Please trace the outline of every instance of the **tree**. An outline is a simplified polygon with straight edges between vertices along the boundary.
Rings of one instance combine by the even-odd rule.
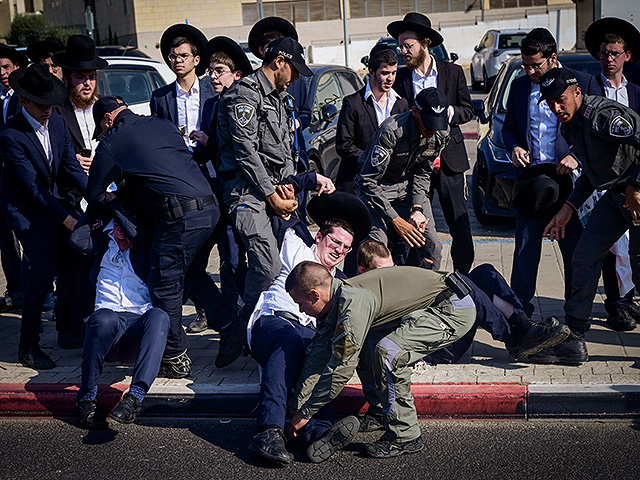
[[[45,27],[43,15],[38,13],[26,13],[22,14],[17,14],[14,18],[7,39],[8,43],[22,46],[26,46],[31,43],[38,40],[40,36],[39,34]]]

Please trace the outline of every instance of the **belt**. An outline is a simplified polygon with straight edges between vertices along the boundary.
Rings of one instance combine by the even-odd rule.
[[[161,210],[163,218],[168,221],[173,221],[181,219],[185,213],[196,210],[201,210],[208,206],[216,203],[215,195],[207,195],[207,196],[195,198],[178,202],[175,196],[165,197]]]
[[[456,295],[454,291],[451,288],[447,287],[442,292],[437,295],[432,306],[435,307],[437,306],[443,302],[450,299],[452,296]]]
[[[216,203],[215,196],[213,195],[206,195],[208,196],[195,198],[190,200],[186,200],[180,203],[183,213],[195,210],[201,210],[210,205]]]

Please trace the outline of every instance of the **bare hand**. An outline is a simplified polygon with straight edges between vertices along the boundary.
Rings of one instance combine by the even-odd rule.
[[[415,211],[410,214],[409,222],[413,225],[422,233],[424,233],[429,220],[424,214],[424,213],[419,211]]]
[[[552,219],[545,229],[544,236],[548,237],[551,241],[558,240],[565,237],[565,227],[570,220],[574,211],[569,205],[565,204],[557,214]]]
[[[640,222],[640,192],[636,191],[633,187],[627,185],[625,195],[625,202],[624,207],[629,208],[632,219],[634,223]]]
[[[208,141],[208,137],[203,131],[195,130],[190,133],[189,137],[191,141],[196,141],[205,146],[207,146]]]
[[[298,203],[295,197],[292,199],[282,199],[278,193],[274,193],[266,197],[266,199],[269,204],[273,209],[277,216],[279,216],[285,220],[288,220],[293,212],[298,208]]]
[[[423,233],[415,226],[403,219],[402,217],[398,216],[391,221],[394,228],[400,237],[404,239],[409,245],[414,247],[423,246],[425,243],[425,239]]]
[[[518,146],[513,148],[511,154],[511,158],[512,162],[515,167],[525,167],[530,163],[529,152]]]
[[[76,157],[80,165],[86,173],[88,173],[91,165],[92,163],[92,158],[83,156],[80,154],[76,154]]]
[[[567,155],[559,162],[556,169],[558,174],[568,174],[574,171],[579,165],[577,161],[573,156]]]
[[[282,199],[288,200],[295,199],[295,192],[294,187],[290,184],[285,184],[283,185],[275,185],[276,194]]]
[[[71,231],[73,231],[77,223],[76,219],[69,215],[68,215],[63,222],[64,226],[68,228]]]
[[[323,193],[330,194],[335,191],[335,187],[331,179],[320,174],[316,174],[317,182],[316,189],[319,195]]]
[[[305,427],[309,420],[309,419],[304,418],[300,412],[295,412],[292,417],[287,427],[287,434],[292,437],[297,437],[300,430]]]

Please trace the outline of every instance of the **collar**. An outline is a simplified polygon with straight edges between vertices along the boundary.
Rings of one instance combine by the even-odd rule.
[[[47,130],[48,126],[48,119],[44,124],[44,125],[39,122],[29,114],[27,112],[23,107],[22,111],[26,119],[31,126],[34,130],[36,132],[41,131],[39,132],[44,132]]]
[[[7,98],[12,96],[14,92],[14,90],[10,87],[9,86],[7,91],[6,87],[3,87],[2,91],[0,94],[1,97],[3,98]]]
[[[93,105],[92,105],[86,109],[81,109],[83,108],[78,107],[72,102],[70,101],[71,104],[74,111],[75,112],[91,113]]]
[[[311,246],[311,250],[318,263],[321,263],[320,259],[317,253],[317,246],[318,245],[314,244]],[[333,268],[329,270],[330,273],[334,278],[335,276],[336,267],[333,267]]]
[[[431,58],[431,67],[429,71],[426,75],[423,75],[416,69],[413,70],[413,75],[414,75],[420,78],[426,78],[433,75],[437,76],[438,74],[437,66],[435,58],[431,55],[428,56]]]
[[[388,92],[387,96],[387,100],[396,100],[401,97],[400,96],[393,88]],[[373,96],[373,93],[370,87],[370,83],[368,81],[365,88],[364,99],[366,101],[367,101],[369,97]],[[375,97],[374,97],[373,101],[376,102]]]
[[[625,76],[623,74],[622,78],[622,81],[619,87],[615,87],[610,81],[610,80],[605,77],[603,73],[601,71],[600,75],[604,85],[610,88],[616,89],[616,90],[627,86],[628,82]]]
[[[580,107],[574,116],[570,124],[574,124],[579,127],[582,127],[584,123],[584,117],[587,106],[584,95],[582,97],[582,103]],[[558,123],[562,123],[559,120]]]
[[[189,95],[198,94],[199,92],[199,84],[197,75],[194,81],[194,82],[190,88],[191,94]],[[179,95],[184,94],[188,94],[190,93],[182,89],[177,80],[175,82],[176,90],[176,94]]]
[[[258,68],[254,74],[257,80],[261,86],[266,95],[271,95],[274,91],[277,93],[275,86],[271,82],[264,72],[262,68]]]

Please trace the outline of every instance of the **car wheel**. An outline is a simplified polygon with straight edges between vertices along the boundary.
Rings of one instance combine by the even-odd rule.
[[[479,223],[486,226],[494,225],[497,223],[495,218],[483,212],[484,200],[483,194],[478,185],[478,169],[477,164],[474,167],[472,175],[472,205],[475,216]]]
[[[481,82],[475,79],[473,68],[470,64],[470,70],[471,86],[472,90],[476,91],[481,89]]]

